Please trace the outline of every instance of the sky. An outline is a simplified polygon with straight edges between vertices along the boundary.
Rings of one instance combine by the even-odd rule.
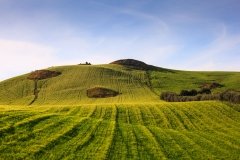
[[[210,70],[225,71],[240,71],[240,0],[0,0],[0,81],[25,73],[44,68],[60,65],[68,65],[82,63],[87,61],[93,64],[105,64],[115,60],[128,58],[140,60],[150,64],[162,67],[174,69],[206,71]]]

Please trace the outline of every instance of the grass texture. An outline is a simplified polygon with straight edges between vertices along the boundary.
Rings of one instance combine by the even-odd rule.
[[[227,104],[215,101],[201,102],[181,102],[169,103],[159,100],[160,93],[164,91],[171,91],[178,92],[183,89],[197,89],[203,83],[217,82],[225,86],[212,90],[216,92],[228,89],[240,90],[240,72],[193,72],[169,70],[149,71],[131,69],[120,65],[110,64],[108,65],[79,65],[52,67],[47,70],[62,72],[59,76],[38,81],[38,95],[33,104],[29,105],[34,99],[34,82],[26,78],[28,74],[16,77],[0,82],[0,159],[6,160],[19,159],[50,159],[95,159],[99,160],[110,159],[122,160],[131,159],[137,160],[148,159],[195,159],[199,160],[214,159],[240,159],[240,105]],[[88,98],[86,92],[88,88],[102,87],[111,89],[121,93],[115,97],[105,98]]]
[[[141,104],[116,104],[69,106],[40,106],[36,107],[22,106],[14,106],[4,105],[0,106],[0,158],[3,159],[105,159],[202,159],[240,159],[240,113],[225,104],[218,102],[196,102],[174,103],[163,103]]]

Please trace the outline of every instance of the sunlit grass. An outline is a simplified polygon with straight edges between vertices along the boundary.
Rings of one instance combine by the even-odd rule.
[[[58,106],[50,105],[46,106],[42,105],[29,107],[30,106],[20,106],[0,105],[0,155],[1,159],[105,159],[240,159],[240,113],[227,105],[219,102],[189,102],[187,103],[170,103],[134,104],[98,104],[74,106]]]

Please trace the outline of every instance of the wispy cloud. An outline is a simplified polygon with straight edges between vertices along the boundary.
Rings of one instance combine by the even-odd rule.
[[[228,70],[230,67],[232,71],[233,70],[239,71],[240,69],[240,65],[239,61],[240,57],[240,50],[239,52],[240,46],[240,35],[232,35],[228,33],[226,25],[222,25],[222,29],[217,38],[216,38],[205,48],[204,48],[198,52],[194,53],[193,54],[192,58],[188,59],[187,61],[188,61],[185,67],[186,68],[194,70]],[[225,58],[225,63],[219,62],[223,59],[224,60]],[[228,61],[228,59],[230,60],[232,61]]]
[[[128,14],[128,15],[135,16],[139,18],[143,19],[147,21],[151,21],[150,22],[158,25],[159,29],[163,29],[161,30],[165,32],[169,31],[169,27],[167,23],[165,21],[154,15],[149,14],[144,12],[136,11],[138,10],[128,9],[123,9],[118,11],[121,13]]]

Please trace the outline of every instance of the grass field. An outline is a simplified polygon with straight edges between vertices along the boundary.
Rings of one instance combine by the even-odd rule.
[[[178,92],[182,89],[197,89],[201,83],[210,82],[219,82],[225,86],[214,90],[216,92],[231,89],[240,90],[240,72],[194,72],[167,70],[151,71],[138,70],[112,64],[110,65],[96,65],[86,66],[80,65],[52,67],[48,70],[59,71],[63,74],[59,76],[39,81],[38,85],[39,95],[32,105],[28,105],[34,98],[34,82],[27,79],[28,74],[0,82],[0,159],[81,159],[154,159],[236,159],[240,159],[240,105],[229,104],[215,101],[167,103],[159,99],[159,94],[164,91],[171,91]],[[109,88],[122,93],[116,97],[106,98],[87,98],[86,89],[96,86]]]
[[[225,104],[218,102],[189,102],[187,103],[173,103],[141,104],[92,105],[70,106],[40,106],[36,107],[0,105],[0,144],[0,155],[1,159],[98,159],[240,159],[240,113]]]

